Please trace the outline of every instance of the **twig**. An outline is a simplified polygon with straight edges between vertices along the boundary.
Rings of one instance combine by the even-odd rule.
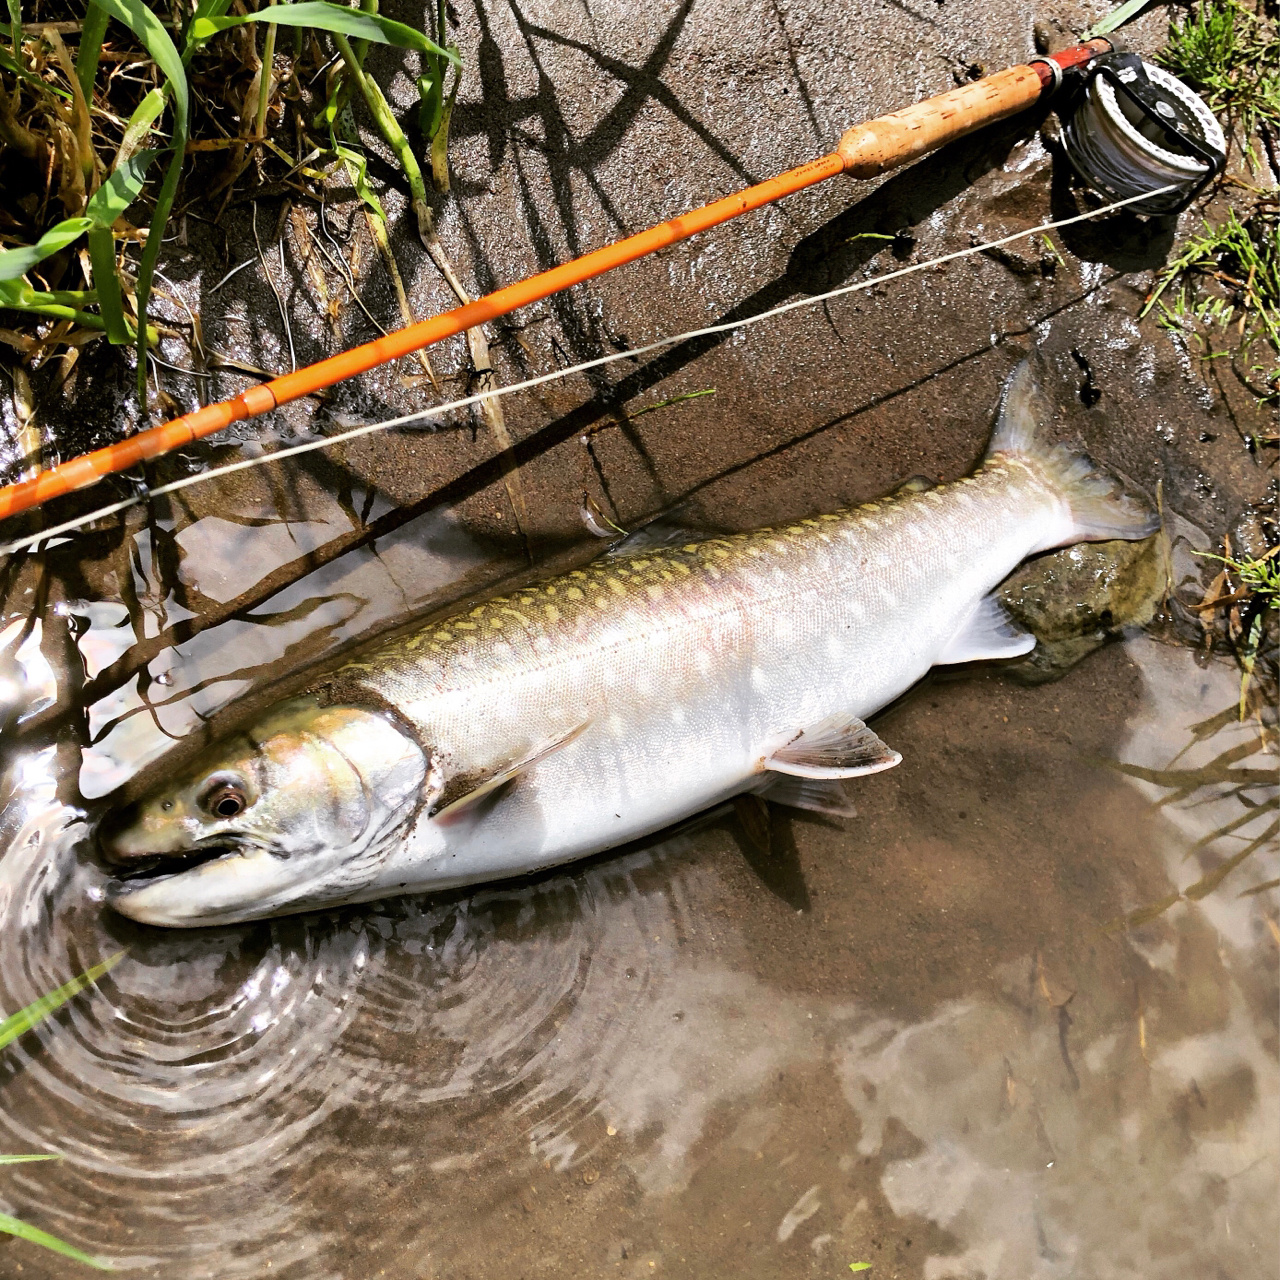
[[[262,270],[275,297],[287,337],[291,360],[292,369],[296,371],[297,367],[295,350],[290,325],[282,296],[268,268],[259,237],[256,222],[257,200],[252,202],[251,224]],[[283,243],[281,247],[282,267],[283,271]]]
[[[472,385],[482,396],[479,403],[481,413],[499,448],[505,488],[512,506],[518,530],[525,542],[527,554],[532,554],[528,544],[528,511],[513,452],[513,442],[505,424],[505,418],[500,399],[489,393],[497,388],[487,338],[481,325],[466,330],[467,345],[474,373]],[[471,299],[455,272],[445,253],[428,210],[425,223],[420,223],[420,233],[427,251],[462,306],[468,305]]]
[[[347,266],[339,253],[335,259],[324,246],[308,225],[307,232],[313,243],[323,256],[340,275],[353,300],[359,306],[371,323],[385,336],[388,332],[370,311],[359,295]]]
[[[216,284],[209,290],[210,295],[216,292],[220,289],[233,277],[241,271],[252,264],[253,259],[248,259],[243,262],[232,269]]]

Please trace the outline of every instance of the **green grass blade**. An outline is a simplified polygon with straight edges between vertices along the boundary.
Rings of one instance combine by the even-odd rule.
[[[454,77],[450,92],[444,103],[437,127],[430,136],[430,158],[434,184],[439,191],[446,193],[449,189],[448,156],[448,144],[452,112],[455,106],[461,79],[461,67],[460,63],[454,67]]]
[[[122,163],[118,164],[88,202],[84,213],[98,228],[110,229],[139,195],[145,179],[145,170],[160,152],[145,149],[136,152]]]
[[[123,957],[124,952],[120,951],[99,964],[94,966],[62,986],[40,998],[0,1022],[0,1048],[4,1047],[33,1027],[76,994],[91,984],[108,971]]]
[[[147,344],[147,308],[152,280],[168,218],[175,199],[183,165],[187,133],[184,118],[183,127],[174,129],[174,148],[155,207],[147,241],[140,259],[135,289],[139,324],[137,348],[137,384],[140,408],[145,418],[147,368],[145,355]]]
[[[108,17],[106,10],[90,4],[84,18],[76,61],[76,71],[86,102],[92,103],[95,80],[103,38],[107,27]]]
[[[202,20],[222,18],[230,7],[231,0],[199,0],[191,19],[184,31],[183,63],[188,66],[195,52],[205,43],[205,39],[197,39],[194,34],[196,23]]]
[[[199,0],[192,17],[194,22],[204,19],[217,18],[223,16],[230,7],[230,0]]]
[[[378,197],[368,184],[367,175],[367,159],[362,153],[335,141],[331,133],[331,147],[342,161],[359,198],[380,219],[385,223],[386,219],[385,213]]]
[[[24,1153],[20,1154],[0,1154],[0,1165],[61,1160],[63,1156],[59,1153]]]
[[[156,15],[138,0],[90,0],[94,4],[128,27],[143,44],[166,78],[173,98],[175,113],[184,132],[189,112],[189,95],[187,79],[180,55],[170,36]]]
[[[125,317],[122,292],[116,268],[116,258],[113,231],[108,227],[97,226],[88,233],[88,250],[100,311],[108,341],[113,345],[127,345],[133,338]]]
[[[1153,0],[1125,0],[1127,1],[1111,11],[1088,31],[1087,38],[1092,38],[1112,32],[1132,19],[1146,7]]]
[[[6,307],[19,311],[73,321],[83,327],[105,332],[105,326],[100,316],[65,305],[34,303],[17,306],[7,303]],[[154,338],[156,332],[154,327],[149,327],[148,333]]]
[[[94,1257],[78,1249],[55,1236],[9,1215],[0,1213],[0,1231],[31,1242],[95,1269],[106,1271],[115,1270],[113,1264],[106,1260]]]
[[[418,121],[420,131],[425,139],[429,140],[433,138],[438,130],[444,107],[443,74],[438,65],[432,65],[428,74],[421,75],[416,82],[419,95],[419,110]],[[429,54],[431,64],[439,63],[437,59]]]
[[[167,95],[162,89],[152,89],[142,100],[131,116],[121,140],[115,163],[117,167],[129,159],[141,146],[143,140],[153,127],[155,121],[164,109],[167,101]]]
[[[15,59],[19,59],[21,55],[22,24],[20,0],[7,0],[12,48],[12,52]]]
[[[90,0],[129,28],[141,41],[166,78],[166,88],[173,105],[172,155],[155,205],[146,243],[139,263],[136,290],[138,315],[137,382],[140,406],[145,416],[147,366],[146,361],[147,307],[154,270],[181,175],[188,132],[189,106],[189,88],[183,61],[171,38],[156,16],[138,0]]]
[[[34,245],[20,246],[0,252],[0,282],[19,279],[41,261],[69,245],[93,225],[92,220],[84,216],[61,221],[48,230]]]
[[[459,60],[456,54],[439,46],[418,30],[380,15],[352,9],[324,0],[302,0],[286,7],[274,7],[243,16],[201,17],[194,20],[191,27],[191,38],[200,42],[228,28],[252,22],[268,22],[280,25],[326,31],[352,38],[397,46],[435,55],[456,64]]]
[[[117,268],[112,226],[137,197],[144,182],[146,169],[159,152],[155,150],[139,150],[118,161],[115,168],[88,203],[85,214],[95,222],[88,236],[88,248],[101,316],[109,342],[115,345],[125,345],[135,338],[126,320]],[[160,110],[147,94],[125,133],[127,141],[140,112],[144,112],[143,126],[135,131],[140,135],[149,127],[146,114],[153,120]],[[124,156],[125,145],[123,141],[119,153]],[[164,95],[157,95],[161,106]]]

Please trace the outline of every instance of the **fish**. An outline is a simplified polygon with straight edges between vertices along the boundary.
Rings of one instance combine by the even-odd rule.
[[[619,546],[594,562],[374,645],[207,750],[164,787],[109,814],[100,827],[101,852],[114,873],[105,895],[113,909],[141,923],[170,927],[212,926],[474,884],[539,871],[624,845],[745,795],[827,814],[850,814],[844,781],[893,768],[902,757],[865,722],[937,665],[1020,657],[1035,639],[1012,623],[993,592],[1028,556],[1081,541],[1146,538],[1159,526],[1151,506],[1076,450],[1048,439],[1051,408],[1029,358],[1009,378],[986,456],[971,475],[935,486],[909,483],[885,498],[756,532]]]

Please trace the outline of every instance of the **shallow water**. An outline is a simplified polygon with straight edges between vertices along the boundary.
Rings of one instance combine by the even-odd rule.
[[[500,563],[447,516],[424,516],[400,537],[331,562],[255,611],[167,649],[94,708],[75,795],[56,742],[11,751],[4,784],[0,1006],[11,1011],[122,946],[118,967],[0,1059],[0,1151],[62,1151],[63,1162],[4,1169],[0,1205],[141,1275],[203,1277],[837,1275],[859,1260],[899,1277],[1273,1276],[1277,1261],[1277,888],[1241,894],[1280,875],[1280,851],[1264,839],[1215,886],[1205,878],[1274,827],[1275,786],[1225,771],[1275,768],[1252,723],[1236,721],[1237,670],[1142,636],[1099,652],[1057,685],[1020,689],[992,671],[927,684],[877,723],[905,763],[858,785],[858,819],[778,818],[773,856],[744,855],[728,818],[536,880],[221,930],[167,932],[136,927],[104,910],[85,807],[242,689],[257,667],[320,652],[499,572]],[[223,601],[343,524],[340,511],[301,524],[256,527],[202,519],[181,529],[183,581]],[[184,614],[143,533],[134,541],[132,604],[67,602],[88,676]],[[29,715],[57,696],[58,671],[17,622],[0,635],[15,715]],[[21,1242],[0,1251],[4,1275],[65,1276],[69,1266]],[[1114,764],[1200,773],[1139,779]]]

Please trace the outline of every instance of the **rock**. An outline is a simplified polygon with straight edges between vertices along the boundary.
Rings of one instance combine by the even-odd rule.
[[[1129,627],[1143,625],[1153,619],[1165,587],[1159,534],[1139,542],[1117,541],[1079,544],[1038,558],[1022,566],[999,590],[1001,602],[1017,622],[1036,636],[1037,646],[1021,663],[1009,669],[1009,674],[1021,683],[1038,684],[1056,680],[1094,650]]]
[[[1277,482],[1273,478],[1263,498],[1246,505],[1231,526],[1230,536],[1233,553],[1237,558],[1258,558],[1266,554],[1280,539],[1280,522],[1277,517],[1278,495]]]

